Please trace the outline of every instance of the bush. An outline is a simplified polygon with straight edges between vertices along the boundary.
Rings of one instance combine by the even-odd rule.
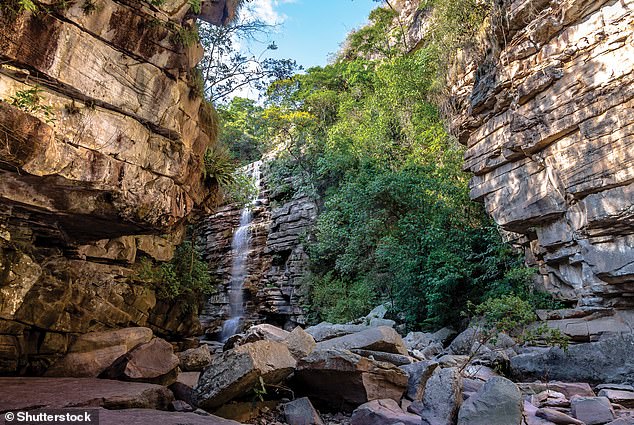
[[[170,262],[154,265],[151,260],[146,258],[142,260],[137,274],[139,280],[152,284],[156,287],[158,299],[172,300],[183,295],[209,295],[215,292],[208,269],[207,263],[202,260],[200,252],[194,248],[190,241],[184,241],[176,250],[174,257]]]

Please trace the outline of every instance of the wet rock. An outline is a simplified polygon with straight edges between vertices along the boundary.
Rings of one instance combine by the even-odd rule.
[[[609,399],[613,403],[621,405],[627,408],[634,408],[634,391],[629,391],[613,389],[607,389],[603,388],[605,389],[601,389],[597,395],[600,397],[605,397]]]
[[[309,399],[304,397],[284,404],[282,408],[288,425],[325,425],[319,414],[312,405]]]
[[[558,348],[537,349],[527,350],[521,354],[512,358],[510,364],[513,375],[519,379],[525,378],[538,379],[548,370],[548,378],[564,381],[598,383],[610,382],[615,383],[627,383],[634,374],[634,358],[631,354],[634,350],[634,334],[630,334],[597,342],[571,345],[566,352]],[[598,357],[596,353],[602,353]]]
[[[155,338],[149,342],[141,345],[132,350],[120,358],[100,376],[109,379],[118,379],[139,382],[149,382],[168,386],[172,384],[176,381],[179,358],[174,354],[172,345],[160,338]]]
[[[573,396],[571,399],[571,411],[573,416],[588,425],[595,425],[604,424],[615,419],[614,411],[609,400],[605,397],[589,397]]]
[[[296,365],[296,361],[283,343],[262,340],[240,346],[224,353],[214,359],[209,367],[203,374],[194,390],[193,397],[194,404],[205,409],[213,409],[251,390],[262,380],[265,384],[278,384],[291,375]]]
[[[314,338],[300,327],[298,325],[288,336],[284,342],[293,356],[297,359],[305,357],[311,353],[315,349],[316,345]]]
[[[555,424],[568,425],[566,424],[577,425],[585,425],[584,422],[578,420],[564,413],[554,409],[550,408],[541,408],[536,411],[536,416],[551,422]]]
[[[352,334],[331,339],[317,343],[316,349],[320,350],[337,349],[361,349],[406,355],[408,354],[407,350],[400,335],[392,328],[383,326],[375,328],[371,328]]]
[[[425,387],[429,378],[430,378],[434,371],[438,366],[438,362],[428,361],[420,361],[412,364],[400,366],[400,368],[408,374],[408,385],[406,395],[409,399],[416,401],[421,401],[424,393]]]
[[[294,388],[313,399],[337,409],[342,408],[349,410],[371,400],[387,398],[395,400],[400,400],[407,387],[408,379],[406,373],[395,366],[387,363],[374,361],[345,350],[316,350],[299,361],[293,381]]]
[[[20,377],[18,378],[0,378],[0,411],[17,410],[29,410],[39,408],[91,407],[103,407],[107,409],[128,409],[132,408],[167,409],[173,399],[173,395],[166,387],[145,383],[126,382],[91,378],[32,378]]]
[[[391,399],[380,399],[371,401],[360,406],[354,411],[351,420],[351,425],[376,425],[395,424],[400,423],[404,425],[420,425],[420,417],[414,414],[404,412],[399,406],[397,402]]]
[[[502,377],[493,377],[485,383],[479,391],[462,404],[458,416],[458,425],[520,425],[522,418],[522,399],[521,394],[517,386],[511,381]]]
[[[177,353],[181,370],[186,372],[197,371],[202,371],[211,363],[212,359],[209,349],[205,344],[199,347],[187,350],[183,352]]]
[[[422,425],[454,425],[462,400],[461,387],[462,389],[462,376],[457,368],[436,368],[427,382],[424,392],[421,406],[422,408],[417,412],[422,418]]]
[[[355,333],[360,332],[369,328],[368,326],[364,325],[340,324],[334,324],[327,322],[322,322],[317,325],[306,328],[305,331],[311,335],[317,343],[327,340]]]

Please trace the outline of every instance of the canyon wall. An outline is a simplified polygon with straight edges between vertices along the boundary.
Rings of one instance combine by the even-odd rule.
[[[63,353],[79,333],[129,326],[151,326],[159,336],[184,336],[201,331],[196,318],[182,306],[158,300],[153,288],[136,280],[135,261],[143,256],[161,261],[169,260],[183,237],[183,226],[195,210],[203,210],[209,191],[202,178],[203,155],[208,145],[217,137],[214,110],[203,102],[192,70],[203,53],[200,44],[186,41],[194,21],[188,0],[168,0],[159,8],[142,1],[104,0],[61,2],[49,0],[37,2],[37,13],[12,13],[7,6],[0,6],[0,374],[40,374]]]
[[[317,216],[317,206],[310,198],[300,196],[289,200],[282,199],[270,191],[268,185],[268,165],[265,161],[263,167],[260,195],[252,210],[253,215],[247,265],[247,277],[244,284],[246,325],[264,322],[291,329],[297,325],[306,323],[304,307],[306,294],[300,278],[306,273],[307,255],[302,244]],[[204,258],[209,262],[218,292],[211,297],[201,317],[205,331],[211,336],[216,336],[221,329],[223,321],[229,317],[230,310],[228,292],[230,284],[233,255],[231,248],[232,237],[240,222],[241,206],[227,205],[206,218],[198,230],[198,245],[204,250]]]

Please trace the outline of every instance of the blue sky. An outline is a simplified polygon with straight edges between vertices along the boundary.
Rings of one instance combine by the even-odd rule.
[[[254,0],[253,4],[268,21],[282,21],[277,33],[272,36],[279,49],[270,56],[278,58],[290,58],[306,68],[317,65],[322,66],[327,64],[329,55],[337,52],[347,33],[367,22],[368,13],[380,4],[371,0]]]

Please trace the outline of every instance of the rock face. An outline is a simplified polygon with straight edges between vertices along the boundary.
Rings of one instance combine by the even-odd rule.
[[[470,187],[472,199],[483,202],[488,212],[506,232],[509,239],[525,250],[527,262],[539,268],[541,287],[573,305],[630,308],[634,306],[634,246],[632,206],[634,199],[634,139],[633,135],[634,99],[634,37],[630,26],[634,13],[631,1],[541,0],[505,0],[499,8],[504,25],[493,29],[498,42],[489,55],[476,61],[455,77],[455,106],[465,112],[454,117],[460,141],[467,146],[464,168],[473,174]]]
[[[248,256],[247,278],[244,284],[245,316],[246,326],[265,321],[290,330],[299,324],[303,325],[307,322],[302,307],[305,295],[300,287],[300,278],[305,271],[307,257],[300,239],[307,234],[317,215],[317,204],[307,197],[285,201],[269,191],[266,161],[262,169],[262,177],[260,195],[253,210],[250,249]],[[205,247],[205,256],[218,283],[218,293],[211,297],[201,317],[207,333],[214,334],[219,332],[230,311],[228,293],[232,260],[231,245],[233,231],[238,227],[241,209],[230,205],[220,209],[204,221],[198,229],[199,245]]]
[[[85,333],[134,326],[152,327],[159,334],[196,332],[200,328],[190,313],[173,311],[169,305],[157,300],[153,289],[134,281],[134,263],[140,256],[168,261],[182,238],[182,223],[197,209],[202,209],[210,193],[202,175],[202,158],[208,145],[217,137],[214,111],[201,100],[193,82],[191,71],[203,53],[199,44],[184,46],[180,37],[192,22],[186,15],[191,6],[186,0],[170,1],[157,8],[145,2],[93,0],[94,10],[89,14],[81,2],[68,2],[68,7],[48,7],[48,13],[23,12],[14,17],[0,11],[0,147],[0,305],[0,374],[41,374],[72,345],[74,339]],[[166,323],[156,311],[171,312],[172,323]],[[28,105],[18,102],[26,96]]]

